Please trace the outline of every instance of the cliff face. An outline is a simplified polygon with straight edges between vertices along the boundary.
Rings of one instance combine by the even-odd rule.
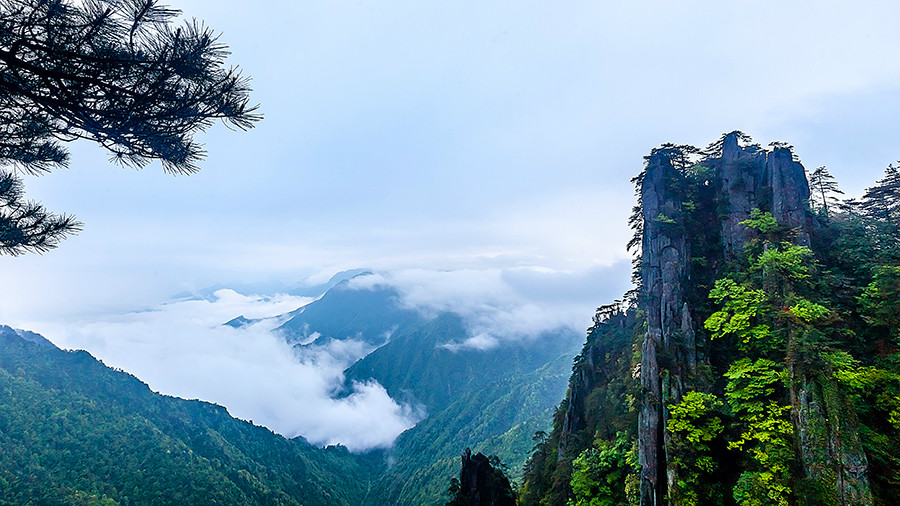
[[[772,185],[767,183],[767,157],[765,152],[745,150],[739,146],[737,134],[729,134],[723,140],[721,158],[709,160],[708,165],[715,167],[718,175],[717,184],[721,197],[721,231],[723,252],[730,257],[740,255],[743,246],[754,236],[754,231],[739,223],[748,218],[752,209],[759,207],[761,201],[766,200],[767,194],[772,191]]]
[[[726,398],[723,373],[740,358],[741,340],[712,342],[703,324],[715,309],[708,296],[716,279],[749,270],[748,249],[764,247],[781,251],[791,245],[809,247],[821,224],[809,209],[810,190],[804,169],[787,146],[777,145],[769,151],[748,143],[745,135],[735,131],[703,151],[683,146],[663,145],[646,157],[645,171],[639,178],[639,226],[641,254],[637,268],[639,288],[635,304],[627,313],[616,313],[592,329],[582,354],[577,357],[566,401],[549,442],[557,453],[536,453],[543,460],[556,458],[556,468],[547,480],[551,499],[540,504],[561,504],[572,499],[573,490],[564,488],[566,476],[572,476],[575,457],[598,440],[613,441],[624,436],[635,443],[634,482],[621,482],[629,501],[643,505],[691,504],[733,504],[730,491],[736,480],[761,476],[760,471],[742,472],[733,460],[739,457],[723,440],[707,449],[720,470],[704,475],[713,492],[706,499],[690,498],[678,489],[698,475],[691,475],[671,428],[669,410],[693,390],[720,399]],[[787,471],[793,502],[804,504],[873,505],[868,476],[868,462],[860,435],[860,423],[845,394],[840,393],[834,372],[818,357],[801,357],[796,342],[810,338],[811,327],[795,318],[793,325],[801,330],[766,328],[786,340],[780,346],[784,376],[781,401],[791,425],[795,470]],[[746,223],[756,211],[770,214],[778,224],[776,240]],[[737,415],[731,412],[731,440],[742,437]],[[538,481],[527,482],[524,504],[532,504],[530,487]],[[791,308],[778,306],[781,313],[789,314]]]
[[[688,306],[684,301],[683,283],[689,280],[690,245],[684,228],[675,226],[675,218],[683,213],[680,195],[670,190],[684,184],[684,177],[677,172],[664,152],[657,152],[650,156],[641,189],[644,216],[641,270],[647,330],[641,349],[640,377],[643,394],[639,417],[639,463],[641,467],[641,504],[656,505],[665,494],[664,482],[659,475],[666,470],[664,446],[665,436],[665,403],[673,399],[680,399],[696,357]],[[660,373],[659,354],[665,350],[672,357],[671,374],[664,378]]]
[[[632,373],[631,356],[628,344],[635,332],[635,327],[640,325],[634,313],[624,314],[617,306],[607,306],[597,315],[582,352],[576,359],[569,385],[567,401],[561,423],[560,437],[557,443],[557,454],[566,459],[572,459],[591,442],[590,438],[596,436],[611,439],[620,431],[626,430],[631,421],[627,414],[628,407],[622,403],[622,399],[629,394],[629,386],[621,379]]]
[[[749,218],[751,210],[755,208],[770,212],[779,223],[796,229],[796,243],[808,246],[810,242],[810,233],[815,224],[808,211],[809,187],[803,166],[793,159],[791,149],[779,146],[768,152],[754,147],[740,147],[738,133],[731,133],[722,138],[721,157],[704,160],[704,165],[714,168],[717,175],[715,182],[720,196],[719,201],[723,253],[732,257],[740,254],[744,245],[755,236],[755,231],[740,223]]]
[[[839,505],[872,505],[873,501],[867,474],[868,462],[860,439],[859,422],[851,406],[837,394],[835,382],[822,380],[832,375],[811,375],[802,370],[795,370],[793,386],[790,390],[793,418],[804,478],[831,489]]]
[[[650,154],[641,188],[643,231],[641,266],[641,305],[645,308],[647,330],[641,349],[641,384],[643,388],[638,425],[639,463],[641,467],[640,496],[642,505],[655,506],[665,503],[679,477],[666,452],[670,449],[667,406],[679,402],[686,390],[701,387],[692,383],[698,359],[693,324],[702,319],[694,313],[685,298],[685,291],[692,288],[691,237],[674,217],[685,215],[683,207],[691,192],[684,189],[690,182],[685,181],[684,171],[672,165],[670,150],[660,149]],[[740,147],[740,133],[733,132],[722,139],[720,156],[704,158],[700,165],[713,169],[711,177],[703,183],[715,192],[714,211],[720,222],[721,243],[718,251],[707,249],[703,269],[737,258],[758,231],[740,223],[750,218],[753,209],[769,212],[780,225],[790,228],[794,244],[809,246],[811,233],[817,223],[807,208],[810,192],[803,165],[794,160],[789,148],[779,147],[767,152],[755,146]],[[854,424],[838,420],[839,406],[829,404],[813,393],[824,388],[813,380],[804,381],[805,371],[798,364],[790,389],[796,430],[800,443],[800,454],[806,476],[814,480],[829,481],[847,501],[841,504],[871,504],[865,473],[866,462]],[[660,355],[667,356],[667,364],[660,366]],[[827,448],[824,458],[818,448]],[[666,481],[659,475],[666,469]]]

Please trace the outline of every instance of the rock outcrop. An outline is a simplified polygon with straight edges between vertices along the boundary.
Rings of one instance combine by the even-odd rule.
[[[812,482],[816,488],[823,489],[833,503],[843,506],[866,506],[874,504],[867,476],[868,462],[858,432],[859,423],[856,419],[854,411],[848,403],[837,395],[837,387],[829,371],[824,374],[810,374],[797,366],[791,374],[795,381],[790,390],[793,420],[796,431],[798,450],[805,478]],[[813,506],[819,502],[819,498],[801,498],[800,504]]]
[[[471,454],[471,450],[467,448],[462,455],[462,466],[459,483],[459,488],[453,500],[447,504],[454,505],[479,506],[516,506],[515,498],[508,480],[501,470],[492,465],[489,458],[481,453]]]
[[[716,169],[720,200],[721,232],[723,253],[730,258],[740,255],[743,245],[755,235],[755,231],[739,223],[749,218],[752,209],[761,207],[760,203],[766,200],[771,187],[767,182],[767,171],[766,152],[760,150],[744,149],[739,146],[737,134],[733,133],[723,137],[721,158],[709,160],[705,163]]]
[[[638,419],[638,459],[641,467],[640,496],[642,506],[661,506],[679,477],[667,454],[668,439],[666,406],[679,402],[686,389],[695,388],[692,382],[699,358],[694,333],[694,320],[685,293],[692,277],[691,242],[683,217],[690,193],[684,167],[672,165],[673,150],[663,147],[653,151],[648,158],[641,188],[643,223],[642,255],[640,264],[641,282],[641,307],[645,308],[647,329],[641,348],[641,383],[643,390]],[[720,251],[708,251],[705,266],[738,257],[757,231],[740,223],[750,218],[752,209],[770,212],[778,223],[791,229],[795,244],[808,246],[816,222],[808,211],[809,187],[803,166],[795,160],[789,148],[779,146],[768,152],[755,145],[742,147],[739,142],[742,134],[734,132],[723,137],[720,156],[707,156],[699,164],[713,171],[706,183],[716,193],[714,215],[720,220]],[[810,401],[810,392],[822,386],[810,381],[806,386],[792,386],[792,398],[796,400],[795,427],[801,441],[818,437],[821,443],[831,448],[825,467],[805,464],[811,452],[801,452],[807,474],[813,480],[837,480],[838,496],[853,499],[840,504],[871,504],[865,477],[865,458],[857,436],[850,426],[835,426],[835,417],[823,423],[825,403]]]
[[[631,373],[631,353],[626,344],[634,334],[633,328],[640,325],[635,315],[622,312],[615,304],[599,310],[582,351],[576,359],[569,385],[568,396],[556,453],[564,460],[572,460],[596,436],[611,438],[619,431],[625,429],[621,414],[628,409],[620,404],[627,390],[620,378]]]
[[[687,369],[697,360],[685,337],[693,335],[682,285],[689,277],[690,245],[683,227],[679,226],[678,219],[683,213],[681,195],[671,190],[685,184],[684,176],[674,168],[666,150],[655,151],[649,158],[641,189],[644,216],[642,248],[641,276],[644,293],[642,298],[646,311],[647,330],[641,349],[641,382],[644,393],[639,414],[639,463],[641,467],[641,503],[649,505],[662,504],[666,481],[660,479],[660,472],[666,472],[665,445],[665,404],[673,399],[680,399],[684,389],[684,381],[689,375]],[[664,377],[660,373],[659,356],[664,350],[673,352],[683,359],[671,364],[677,371]],[[682,325],[687,321],[688,333],[682,332]]]
[[[678,483],[691,478],[679,475],[678,455],[670,455],[676,445],[669,424],[668,408],[692,390],[723,396],[721,374],[737,350],[710,341],[701,326],[711,310],[708,295],[712,285],[727,269],[747,269],[746,246],[755,244],[763,232],[741,223],[752,218],[754,210],[770,213],[777,222],[778,240],[808,247],[819,225],[808,206],[810,191],[805,171],[788,146],[776,142],[769,151],[750,143],[746,135],[733,131],[703,151],[688,146],[662,145],[646,157],[645,173],[638,177],[640,205],[634,221],[640,237],[641,254],[637,267],[638,288],[636,310],[617,315],[590,332],[583,353],[576,359],[556,447],[559,465],[566,466],[596,438],[611,442],[625,434],[636,440],[639,474],[626,488],[630,498],[645,506],[679,505]],[[852,407],[839,395],[832,372],[811,369],[807,362],[789,358],[786,394],[790,401],[798,468],[792,477],[799,490],[818,490],[830,505],[867,506],[874,504],[867,476],[868,465]],[[798,504],[815,504],[818,499],[799,495]],[[735,481],[738,477],[725,469],[719,478]],[[728,452],[723,443],[718,450],[720,458]],[[642,326],[626,321],[643,318]]]

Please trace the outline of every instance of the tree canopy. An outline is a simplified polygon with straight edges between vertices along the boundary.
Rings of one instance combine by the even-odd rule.
[[[210,28],[193,19],[177,27],[173,22],[181,12],[158,4],[158,0],[0,0],[0,165],[34,175],[69,165],[68,153],[62,143],[84,138],[93,141],[108,149],[115,164],[140,168],[158,159],[166,172],[177,174],[195,173],[205,153],[201,145],[192,137],[218,120],[239,129],[249,129],[261,116],[250,102],[249,80],[236,68],[223,66],[229,52]],[[11,254],[50,249],[64,236],[77,230],[77,221],[45,212],[41,206],[23,201],[20,186],[7,184],[18,189],[0,198],[0,252]],[[41,215],[39,229],[46,232],[35,236],[20,215],[25,207]]]
[[[811,192],[810,204],[823,211],[826,217],[828,214],[829,203],[833,206],[838,206],[840,202],[836,195],[845,193],[838,188],[836,180],[824,165],[815,169],[809,176],[808,180]]]

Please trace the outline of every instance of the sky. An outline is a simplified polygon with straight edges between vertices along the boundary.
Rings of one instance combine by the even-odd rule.
[[[807,169],[826,165],[849,196],[858,196],[900,158],[900,3],[895,1],[619,2],[228,1],[174,0],[172,5],[210,25],[233,52],[228,61],[248,74],[265,119],[249,132],[233,132],[219,124],[197,137],[209,153],[198,175],[166,176],[157,163],[139,171],[112,166],[101,148],[82,141],[71,146],[71,168],[24,180],[28,196],[54,211],[75,214],[85,230],[44,255],[0,257],[0,322],[40,332],[60,346],[85,348],[111,364],[135,373],[157,390],[221,402],[244,418],[263,419],[283,432],[315,432],[316,422],[290,423],[291,411],[263,416],[271,406],[224,398],[176,370],[182,358],[173,345],[193,338],[206,353],[201,370],[222,370],[228,362],[233,379],[256,373],[256,366],[234,359],[248,354],[237,344],[259,339],[258,364],[285,359],[276,339],[263,327],[244,339],[215,326],[247,309],[269,317],[306,301],[277,295],[290,287],[323,282],[340,270],[367,267],[425,297],[432,306],[460,304],[470,296],[509,315],[527,315],[584,329],[594,308],[628,290],[627,218],[634,200],[630,179],[642,169],[642,157],[664,141],[705,146],[727,131],[742,130],[764,145],[775,140],[790,142]],[[324,445],[342,439],[359,448],[383,445],[422,414],[390,400],[377,385],[360,385],[353,402],[329,407],[329,390],[342,362],[336,351],[328,365],[289,356],[297,375],[293,381],[326,409],[385,412],[382,439],[362,441],[359,428],[311,437]],[[172,298],[213,286],[227,290],[204,302]],[[272,405],[289,395],[270,384]]]

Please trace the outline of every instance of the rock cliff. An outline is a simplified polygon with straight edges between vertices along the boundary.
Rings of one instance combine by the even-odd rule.
[[[656,505],[666,492],[659,474],[667,469],[664,448],[665,404],[672,399],[679,399],[684,391],[684,383],[696,358],[688,306],[684,299],[683,283],[689,280],[690,245],[685,230],[676,220],[683,215],[682,196],[674,190],[684,185],[684,176],[673,166],[669,150],[656,150],[649,157],[641,188],[644,222],[640,270],[643,290],[642,301],[645,308],[647,330],[641,349],[640,376],[643,393],[639,417],[639,463],[641,467],[641,504]],[[660,353],[671,355],[668,376],[660,374]]]
[[[582,354],[576,359],[568,394],[554,433],[548,441],[556,446],[557,471],[553,480],[550,505],[568,498],[558,476],[570,475],[574,458],[598,439],[610,441],[625,434],[634,441],[637,473],[633,485],[624,484],[630,500],[643,506],[696,503],[679,494],[676,488],[690,477],[678,475],[685,470],[684,459],[675,452],[669,410],[690,390],[724,397],[722,376],[740,345],[711,341],[703,323],[714,310],[708,296],[716,278],[748,268],[747,246],[761,243],[762,230],[746,225],[754,212],[769,213],[777,223],[781,242],[772,247],[808,246],[821,225],[809,208],[810,191],[805,170],[787,145],[775,143],[766,151],[740,132],[729,133],[702,151],[688,146],[662,145],[646,157],[645,171],[637,177],[639,205],[632,221],[639,233],[640,256],[636,266],[637,297],[627,314],[614,311],[592,329]],[[834,505],[873,505],[866,454],[861,443],[859,423],[846,398],[839,393],[832,372],[810,364],[819,362],[792,357],[789,349],[785,365],[785,403],[789,407],[797,465],[793,475],[798,490],[817,490]],[[738,479],[734,466],[725,466],[713,480],[733,482]],[[724,443],[712,450],[716,459],[734,459]],[[818,499],[798,493],[797,504],[814,504]],[[538,452],[541,458],[555,457]]]
[[[698,388],[692,383],[698,359],[693,323],[699,319],[685,299],[685,291],[691,289],[693,269],[691,258],[692,238],[689,232],[685,207],[693,196],[690,185],[699,184],[714,193],[714,214],[719,220],[721,241],[717,251],[706,248],[702,269],[739,257],[746,244],[759,232],[741,223],[750,218],[753,209],[769,212],[781,225],[790,228],[794,244],[809,246],[811,232],[817,225],[808,207],[810,192],[803,166],[795,160],[790,148],[778,145],[768,152],[755,145],[741,146],[742,133],[732,132],[721,139],[721,147],[699,159],[693,167],[708,171],[702,181],[686,181],[690,168],[674,166],[673,149],[656,149],[649,155],[640,191],[643,219],[643,235],[640,265],[641,294],[640,303],[646,313],[646,332],[641,349],[641,384],[643,388],[638,420],[639,462],[641,469],[640,496],[642,505],[656,506],[664,503],[678,477],[666,453],[669,448],[666,406],[679,402],[687,388]],[[801,460],[808,478],[831,480],[842,496],[859,499],[846,504],[868,504],[864,457],[854,426],[825,418],[826,402],[810,401],[810,395],[822,387],[814,382],[796,381],[791,386],[791,397],[794,401],[795,429],[801,442]],[[831,448],[821,465],[811,463],[812,446]],[[660,356],[667,356],[667,364],[660,364]],[[804,376],[804,371],[797,370],[793,377]],[[664,469],[668,478],[664,481],[660,475]],[[693,222],[708,222],[695,216]],[[836,483],[834,469],[839,469]]]

